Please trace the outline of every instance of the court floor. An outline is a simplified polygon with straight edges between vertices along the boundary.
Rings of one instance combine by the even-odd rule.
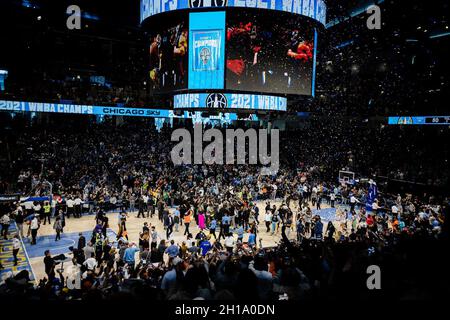
[[[21,248],[19,251],[17,256],[18,260],[17,266],[14,266],[13,249],[13,243],[12,239],[17,233],[17,229],[15,224],[11,224],[8,230],[8,239],[6,240],[2,238],[0,240],[0,262],[3,268],[4,269],[0,269],[0,283],[3,277],[9,274],[15,274],[23,270],[27,270],[29,272],[31,280],[34,280],[32,269],[30,263],[29,257],[27,255],[27,251],[23,249],[25,244],[21,243]]]
[[[55,242],[55,233],[53,229],[53,224],[41,225],[38,234],[36,245],[31,245],[29,238],[24,238],[23,241],[25,248],[24,256],[28,255],[28,259],[24,261],[29,264],[34,274],[35,279],[41,279],[45,276],[43,260],[45,250],[49,250],[52,255],[64,254],[71,257],[69,247],[76,246],[80,231],[88,240],[95,226],[95,217],[92,215],[86,215],[80,218],[70,218],[66,219],[66,225],[64,231],[61,235],[61,240]],[[155,215],[153,218],[137,218],[137,212],[130,212],[127,221],[127,228],[129,240],[138,243],[139,235],[145,222],[155,226],[161,237],[165,238],[165,231],[162,224]],[[275,246],[280,241],[281,237],[280,232],[273,235],[267,233],[263,222],[265,202],[262,201],[257,204],[260,209],[260,223],[258,229],[258,239],[261,239],[263,247]],[[110,228],[107,233],[108,237],[112,242],[116,241],[116,234],[118,231],[118,212],[108,213]],[[319,214],[324,222],[335,220],[336,209],[323,204],[320,211],[313,210],[313,214]],[[180,243],[187,238],[183,236],[184,228],[180,226],[178,232],[175,230],[170,239]],[[191,225],[190,231],[194,236],[199,230],[194,221]],[[282,203],[279,201],[271,201],[277,206]],[[291,232],[289,237],[294,238],[296,233]],[[247,240],[248,235],[244,235],[244,241]]]

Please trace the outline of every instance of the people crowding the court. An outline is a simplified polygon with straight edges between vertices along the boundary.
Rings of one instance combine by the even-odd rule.
[[[349,206],[344,206],[341,189],[348,186],[338,185],[329,191],[333,193],[337,190],[338,207],[335,221],[328,221],[325,229],[319,214],[313,214],[313,201],[326,198],[331,206],[331,197],[324,192],[324,186],[320,183],[311,188],[306,180],[294,188],[294,193],[277,193],[278,206],[273,203],[271,191],[267,196],[259,194],[254,198],[246,185],[230,188],[226,185],[217,198],[209,196],[207,192],[197,193],[200,183],[179,199],[164,199],[164,188],[148,194],[153,203],[145,208],[155,207],[156,215],[166,231],[161,232],[143,216],[144,221],[138,244],[128,240],[126,221],[131,213],[140,218],[140,211],[134,212],[124,203],[118,211],[118,233],[114,239],[107,235],[109,203],[101,203],[96,209],[94,228],[88,240],[80,233],[77,246],[72,248],[72,260],[66,274],[59,267],[60,263],[47,251],[44,260],[46,278],[42,280],[33,293],[56,299],[88,298],[95,294],[107,299],[123,293],[138,298],[142,298],[140,290],[159,299],[216,299],[277,300],[282,296],[291,299],[305,299],[333,291],[348,274],[342,274],[337,265],[345,264],[345,254],[370,253],[371,257],[357,258],[362,260],[382,257],[388,250],[399,250],[395,244],[405,237],[434,238],[439,236],[444,219],[442,209],[439,205],[422,203],[409,195],[405,197],[397,196],[391,206],[380,206],[377,199],[372,206],[375,210],[366,213],[366,206],[358,199],[353,207],[351,197],[363,199],[364,187],[349,189]],[[282,242],[274,248],[263,248],[257,239],[264,235],[280,234]],[[64,214],[63,209],[59,209],[60,213],[54,220],[54,228],[58,239],[62,228],[61,218]],[[262,197],[265,204],[264,217],[259,223],[256,202]],[[175,242],[172,233],[180,235],[184,232],[182,243]],[[81,288],[72,286],[80,276]],[[39,215],[32,214],[34,221],[39,224]],[[265,224],[266,228],[258,229],[258,223]],[[330,271],[340,273],[341,279]],[[13,215],[22,211],[18,208]],[[327,268],[318,267],[325,263]],[[175,223],[180,227],[176,232]],[[279,190],[285,190],[281,184]],[[32,236],[32,243],[37,238]],[[140,284],[133,284],[133,279]]]
[[[440,236],[445,221],[444,208],[436,197],[407,194],[400,196],[380,192],[371,207],[372,211],[366,211],[368,191],[365,183],[341,184],[329,172],[331,168],[315,165],[317,155],[299,154],[296,145],[281,154],[281,168],[276,176],[262,176],[258,167],[248,165],[224,166],[187,165],[175,166],[170,161],[169,129],[164,127],[160,133],[153,129],[134,126],[112,127],[106,124],[94,126],[86,133],[72,133],[80,143],[70,144],[63,131],[45,136],[51,142],[42,146],[42,150],[24,150],[24,156],[18,163],[20,177],[18,187],[35,199],[18,205],[1,218],[3,237],[8,236],[9,221],[15,220],[22,238],[29,238],[32,245],[36,244],[41,225],[50,223],[55,233],[55,241],[59,241],[66,225],[86,215],[93,215],[93,230],[87,239],[83,233],[74,247],[69,270],[62,272],[56,259],[48,252],[45,258],[46,277],[33,293],[59,299],[65,299],[96,294],[106,298],[125,292],[136,296],[131,280],[137,280],[141,289],[160,298],[172,299],[201,297],[205,299],[243,298],[274,299],[286,294],[291,299],[313,297],[333,290],[336,295],[344,280],[357,270],[357,262],[349,263],[350,256],[361,263],[384,258],[390,251],[401,250],[397,244],[406,238],[434,239]],[[145,222],[136,244],[130,240],[126,223],[132,214]],[[325,205],[336,208],[336,219],[324,223],[318,211]],[[282,241],[273,248],[262,248],[260,239],[274,235],[280,236]],[[81,275],[81,289],[73,289],[71,282],[77,274]],[[43,166],[36,167],[33,160],[47,154]],[[341,156],[338,168],[348,164],[348,156]],[[45,199],[50,183],[54,199]],[[164,230],[158,230],[152,219],[158,219]],[[108,227],[118,231],[115,237],[108,235]],[[350,273],[341,271],[345,265]],[[183,238],[175,242],[175,236]]]

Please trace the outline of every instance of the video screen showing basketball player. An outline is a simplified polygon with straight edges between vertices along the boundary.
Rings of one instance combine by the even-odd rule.
[[[227,16],[227,39],[226,46],[227,58],[226,89],[290,94],[311,95],[311,90],[314,47],[314,31],[305,21],[303,17],[290,15],[266,16],[271,13],[250,11],[249,12],[237,11],[231,11]]]
[[[149,80],[152,91],[164,92],[187,88],[187,78],[188,56],[187,45],[188,47],[188,30],[187,23],[183,21],[170,27],[163,30],[159,30],[151,34],[149,52]]]

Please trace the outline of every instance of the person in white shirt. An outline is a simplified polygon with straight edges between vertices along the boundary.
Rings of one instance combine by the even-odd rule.
[[[23,209],[22,208],[20,205],[18,205],[14,213],[14,218],[16,223],[17,229],[17,231],[20,236],[20,238],[22,238],[24,237],[23,228],[24,218],[25,218]]]
[[[111,209],[114,210],[117,208],[117,198],[114,194],[110,199]]]
[[[93,253],[92,252],[90,258],[86,259],[83,264],[87,269],[87,270],[91,271],[95,271],[95,269],[97,266],[97,260],[95,258],[95,254]]]
[[[149,209],[149,196],[145,194],[142,195],[143,203],[143,210],[142,214],[145,219],[145,211],[147,214],[147,218],[150,214]]]
[[[39,202],[38,202],[34,205],[33,206],[34,214],[36,215],[40,215],[41,217],[41,208],[42,208]]]
[[[74,216],[80,218],[81,216],[81,206],[82,202],[81,198],[77,196],[74,201]]]
[[[267,233],[270,232],[270,227],[272,219],[272,214],[271,210],[267,210],[265,214],[264,220],[266,225],[266,231]]]
[[[391,213],[392,211],[393,216],[397,217],[398,211],[399,213],[399,207],[398,209],[397,205],[394,204],[391,208]]]
[[[378,200],[376,199],[374,199],[374,202],[372,204],[372,210],[376,215],[378,211],[378,209],[382,208],[378,205]]]
[[[232,253],[235,243],[235,241],[233,235],[230,233],[225,239],[225,246],[228,252],[231,253]]]
[[[352,213],[355,209],[356,204],[361,202],[353,195],[351,195],[350,200],[350,210]]]
[[[304,195],[303,196],[305,197],[308,191],[308,188],[306,184],[302,186],[304,187],[302,188]]]
[[[330,195],[330,205],[333,209],[335,206],[336,194],[333,192],[331,192]]]
[[[51,203],[51,217],[54,218],[56,212],[56,208],[57,200],[53,199]]]
[[[74,214],[74,199],[73,201],[71,197],[69,197],[66,202],[67,209],[66,213],[68,218],[70,218],[70,215],[73,214]]]
[[[26,209],[26,214],[27,216],[32,214],[33,212],[33,202],[29,201],[28,201],[24,203],[25,211]]]
[[[32,241],[31,240],[31,245],[35,245],[36,244],[36,240],[37,234],[39,227],[39,221],[36,214],[33,218],[31,221],[30,227],[31,231]]]
[[[0,218],[1,228],[1,236],[3,236],[4,240],[7,240],[7,237],[8,231],[11,221],[9,214],[5,214]]]
[[[316,186],[314,186],[311,191],[311,198],[312,206],[315,206],[317,201],[317,196],[318,190]]]

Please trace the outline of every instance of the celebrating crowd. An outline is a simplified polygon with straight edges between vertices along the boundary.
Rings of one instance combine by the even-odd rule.
[[[7,226],[15,218],[21,238],[25,236],[23,229],[26,225],[34,245],[40,224],[52,223],[57,242],[66,225],[87,214],[95,214],[93,229],[87,240],[83,233],[69,255],[52,257],[48,251],[44,260],[46,276],[36,288],[24,289],[27,276],[23,273],[7,280],[1,292],[21,293],[52,299],[97,298],[111,299],[119,295],[141,298],[149,295],[158,299],[251,299],[255,300],[308,299],[319,296],[336,297],[347,290],[361,291],[361,275],[371,263],[383,264],[386,268],[407,263],[415,257],[409,246],[412,242],[436,249],[445,233],[446,201],[432,196],[407,194],[395,195],[379,192],[374,202],[365,211],[369,192],[367,183],[341,184],[332,175],[330,166],[311,164],[318,157],[293,148],[281,152],[281,168],[276,176],[261,176],[258,167],[246,165],[232,166],[174,166],[170,160],[170,129],[165,127],[159,132],[151,128],[128,124],[117,126],[106,124],[90,125],[86,131],[75,132],[61,131],[56,128],[38,133],[28,130],[17,141],[19,156],[11,172],[18,171],[17,189],[37,199],[6,211],[2,218],[2,236],[7,237]],[[130,240],[136,235],[128,235],[127,220],[132,214],[145,221],[137,243]],[[335,218],[323,222],[317,210],[325,207],[337,207]],[[261,239],[274,235],[281,237],[280,243],[268,248],[262,248]],[[393,276],[392,287],[410,281],[410,274],[404,271],[401,276]],[[349,163],[348,153],[336,154],[334,162],[338,168]],[[68,257],[72,258],[65,272],[59,265]],[[44,199],[51,186],[54,197],[51,202]],[[109,210],[117,214],[117,228],[113,224]],[[115,237],[108,234],[108,227],[117,230]],[[78,278],[81,287],[74,287]]]
[[[387,125],[387,116],[448,115],[448,80],[447,19],[442,13],[449,5],[413,1],[407,6],[401,1],[376,1],[382,8],[382,29],[369,29],[364,12],[355,7],[356,1],[329,1],[326,28],[318,28],[314,42],[315,87],[304,96],[289,96],[287,112],[258,112],[259,122],[236,121],[228,127],[281,127],[279,144],[280,168],[275,175],[261,175],[260,165],[173,165],[171,134],[177,127],[192,128],[191,119],[170,119],[157,131],[156,118],[0,111],[0,301],[18,301],[33,311],[38,310],[22,302],[30,300],[51,300],[118,301],[113,310],[130,310],[129,300],[142,300],[141,309],[147,308],[145,302],[167,300],[222,300],[274,302],[280,300],[323,301],[328,298],[343,301],[334,313],[352,313],[356,304],[365,299],[366,314],[386,306],[376,302],[381,296],[401,314],[404,310],[396,301],[410,299],[430,299],[429,311],[439,310],[437,299],[449,296],[450,281],[447,254],[450,173],[449,164],[449,126]],[[7,50],[0,50],[5,81],[1,83],[0,100],[145,108],[172,108],[173,95],[154,95],[148,76],[148,30],[145,23],[137,29],[138,17],[127,14],[126,5],[83,8],[83,29],[69,32],[64,21],[46,7],[22,0],[23,13],[13,0],[5,17]],[[25,265],[24,247],[31,251],[42,250],[31,263],[41,260],[35,280]],[[369,290],[368,271],[375,266],[381,270],[381,290]],[[259,44],[252,49],[249,64],[258,66],[266,54]],[[68,235],[77,237],[65,254],[55,254],[54,247],[63,248]],[[323,311],[307,305],[298,305],[298,315],[310,307],[317,317]],[[356,175],[349,181],[339,180],[341,171]],[[159,70],[165,58],[157,53],[155,63]],[[276,40],[264,45],[279,48]],[[166,50],[170,58],[175,50],[157,47]],[[206,110],[211,116],[220,110]],[[262,31],[253,27],[252,34]]]

